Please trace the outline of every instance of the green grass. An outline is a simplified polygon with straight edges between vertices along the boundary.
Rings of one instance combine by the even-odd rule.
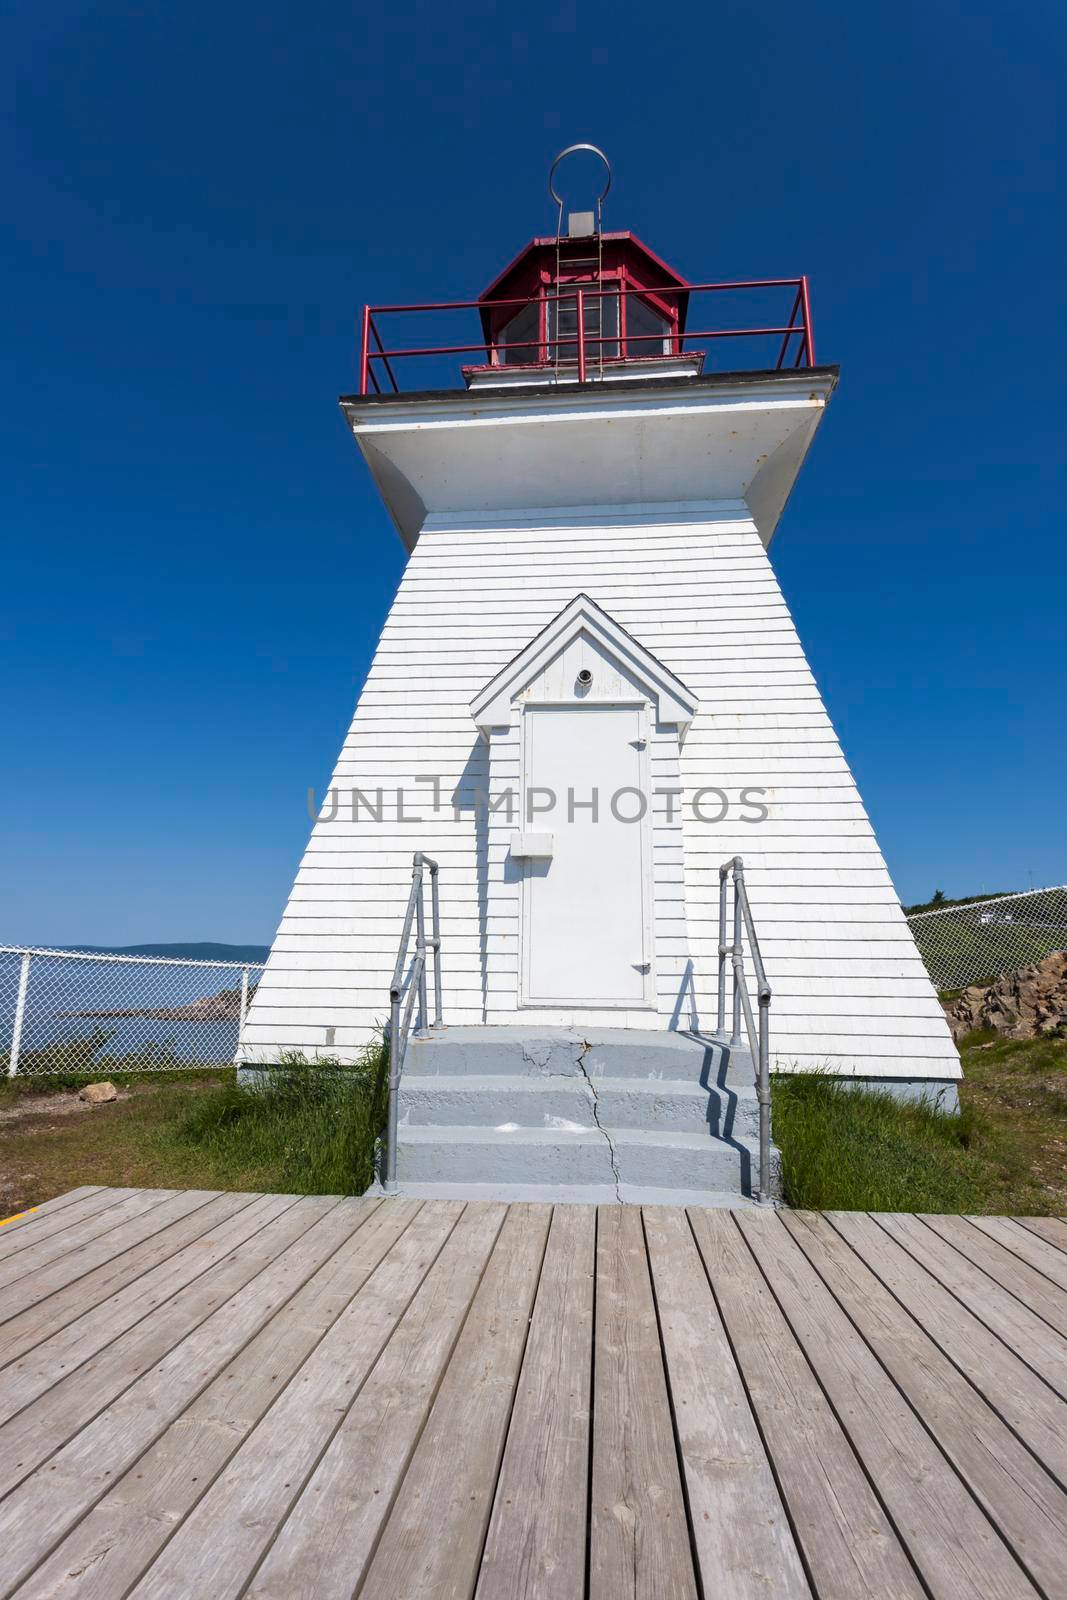
[[[0,1083],[0,1218],[83,1184],[340,1194],[362,1193],[373,1179],[376,1142],[385,1120],[387,1086],[385,1052],[378,1044],[354,1068],[329,1061],[310,1063],[295,1057],[263,1073],[262,1087],[240,1088],[235,1070],[134,1073],[96,1069],[92,1076],[113,1080],[122,1092],[120,1100],[93,1108],[78,1102],[76,1092],[86,1081],[86,1073],[63,1072]]]
[[[372,1180],[376,1141],[385,1121],[386,1067],[382,1046],[375,1046],[356,1067],[293,1058],[267,1073],[264,1087],[241,1089],[233,1070],[142,1073],[95,1070],[94,1076],[110,1076],[123,1091],[121,1100],[92,1109],[76,1101],[86,1071],[0,1082],[0,1218],[82,1184],[314,1193],[361,1193]],[[783,1155],[787,1204],[813,1208],[1034,1214],[1067,1213],[1067,1038],[1015,1042],[981,1033],[963,1041],[962,1114],[947,1117],[927,1107],[901,1104],[884,1095],[851,1092],[823,1075],[780,1076],[774,1081],[773,1133]]]
[[[947,1115],[927,1103],[899,1103],[888,1094],[854,1091],[833,1078],[818,1074],[780,1075],[773,1084],[773,1133],[782,1154],[785,1200],[792,1207],[818,1209],[1039,1214],[1062,1212],[1067,1207],[1062,1162],[1067,1123],[1067,1040],[989,1043],[984,1037],[965,1042],[961,1112]],[[1018,1078],[1015,1096],[1005,1090],[1013,1070]],[[1041,1096],[1034,1096],[1034,1074],[1043,1079]]]
[[[183,1115],[161,1132],[161,1141],[180,1155],[184,1149],[210,1161],[222,1187],[323,1194],[361,1194],[373,1180],[376,1140],[385,1120],[387,1083],[385,1051],[375,1045],[355,1068],[331,1061],[303,1062],[294,1058],[264,1072],[258,1084],[245,1087],[229,1081],[191,1102]]]

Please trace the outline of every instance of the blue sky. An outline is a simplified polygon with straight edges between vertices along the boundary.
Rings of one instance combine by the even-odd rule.
[[[361,304],[471,296],[553,215],[543,186],[551,155],[576,138],[602,143],[616,167],[607,225],[632,228],[689,277],[708,280],[810,273],[819,358],[842,364],[842,382],[774,545],[775,564],[904,900],[1067,881],[1064,827],[1063,258],[1067,244],[1054,107],[1067,56],[1067,16],[1055,5],[776,3],[649,7],[375,4],[186,1],[182,6],[14,2],[2,23],[8,151],[0,290],[7,327],[0,441],[5,546],[0,589],[5,775],[0,797],[3,940],[110,943],[173,939],[270,940],[306,837],[305,788],[325,785],[402,565],[402,553],[335,405],[355,384],[354,326]]]

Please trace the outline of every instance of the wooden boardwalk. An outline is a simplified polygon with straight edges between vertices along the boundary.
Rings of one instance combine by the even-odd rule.
[[[517,1205],[82,1188],[0,1228],[0,1595],[191,1600],[373,1600],[660,1600],[1067,1599],[1067,1223],[1055,1220]]]

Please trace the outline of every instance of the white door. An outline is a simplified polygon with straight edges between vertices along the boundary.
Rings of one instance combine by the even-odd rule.
[[[552,858],[528,861],[524,867],[523,1000],[526,1005],[640,1007],[651,1003],[649,848],[647,758],[644,707],[585,704],[577,706],[527,706],[524,710],[524,786],[538,807],[546,803],[546,790],[555,796],[552,810],[523,819],[523,829],[552,835]],[[588,805],[596,794],[596,813]]]

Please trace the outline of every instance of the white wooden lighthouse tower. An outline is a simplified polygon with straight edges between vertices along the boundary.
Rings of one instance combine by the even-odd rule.
[[[747,1186],[675,1157],[670,1138],[746,1150],[742,1120],[724,1121],[749,1072],[737,1050],[704,1062],[687,1037],[716,1029],[720,864],[740,854],[773,998],[772,1068],[821,1070],[954,1098],[959,1060],[767,555],[771,540],[837,381],[836,367],[816,365],[806,279],[726,286],[688,283],[629,232],[603,232],[598,207],[532,242],[470,306],[366,313],[360,388],[341,408],[410,556],[242,1034],[239,1060],[274,1062],[285,1052],[353,1059],[385,1018],[416,851],[439,862],[444,1031],[408,1050],[400,1115],[400,1182],[438,1192],[470,1180],[545,1192],[734,1192]],[[735,333],[720,307],[766,303],[776,290],[784,307],[757,335]],[[641,1135],[644,1154],[628,1174],[625,1157]],[[650,1088],[682,1085],[678,1105]],[[394,336],[413,313],[421,336]]]

